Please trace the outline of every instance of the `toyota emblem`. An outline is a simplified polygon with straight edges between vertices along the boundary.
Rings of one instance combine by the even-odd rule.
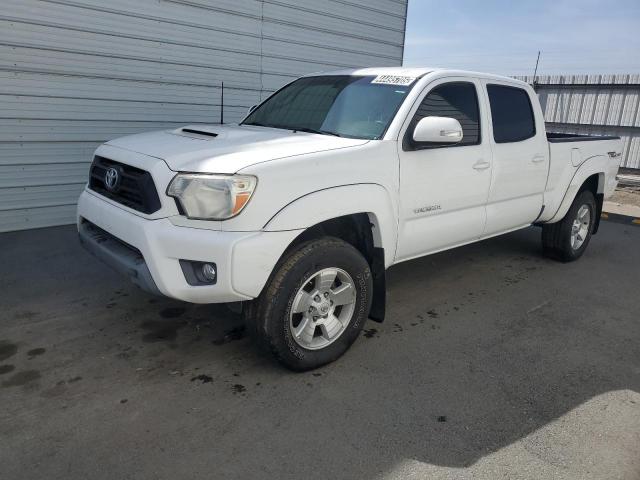
[[[120,181],[120,172],[115,167],[111,167],[107,169],[105,174],[104,181],[105,185],[108,190],[112,192],[116,191],[119,187]]]

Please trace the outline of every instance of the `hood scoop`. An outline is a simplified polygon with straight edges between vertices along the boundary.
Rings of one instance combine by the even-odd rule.
[[[195,128],[189,127],[185,127],[180,129],[179,129],[177,133],[189,134],[198,136],[203,136],[211,138],[214,138],[218,136],[218,133],[202,129]]]

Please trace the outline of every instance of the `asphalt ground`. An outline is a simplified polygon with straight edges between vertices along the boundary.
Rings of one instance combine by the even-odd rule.
[[[606,221],[580,261],[566,265],[541,257],[540,230],[532,228],[396,266],[388,271],[388,315],[384,324],[368,321],[362,336],[338,362],[313,372],[298,374],[284,370],[245,338],[239,318],[221,306],[196,306],[146,295],[80,249],[73,226],[0,234],[0,475],[1,479],[256,478],[291,479],[519,478],[640,479],[640,226]]]

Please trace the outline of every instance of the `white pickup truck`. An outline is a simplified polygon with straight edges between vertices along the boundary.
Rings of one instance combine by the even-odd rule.
[[[78,203],[78,228],[82,245],[147,291],[194,303],[241,302],[251,329],[285,366],[297,370],[311,369],[337,359],[355,341],[368,318],[382,321],[385,307],[385,270],[397,263],[530,226],[541,225],[544,252],[564,262],[580,258],[598,227],[603,200],[614,191],[622,147],[619,138],[547,134],[537,95],[530,86],[514,79],[478,73],[422,68],[369,68],[306,76],[291,82],[254,108],[239,125],[194,125],[167,131],[139,134],[110,141],[96,149],[89,182]]]

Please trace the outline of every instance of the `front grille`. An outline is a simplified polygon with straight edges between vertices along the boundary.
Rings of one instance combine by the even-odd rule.
[[[95,156],[90,171],[89,188],[94,191],[112,200],[128,207],[146,214],[151,214],[162,208],[157,191],[150,173],[144,170],[99,156]],[[115,189],[109,190],[104,182],[107,171],[111,167],[115,168],[121,177],[119,183]]]

